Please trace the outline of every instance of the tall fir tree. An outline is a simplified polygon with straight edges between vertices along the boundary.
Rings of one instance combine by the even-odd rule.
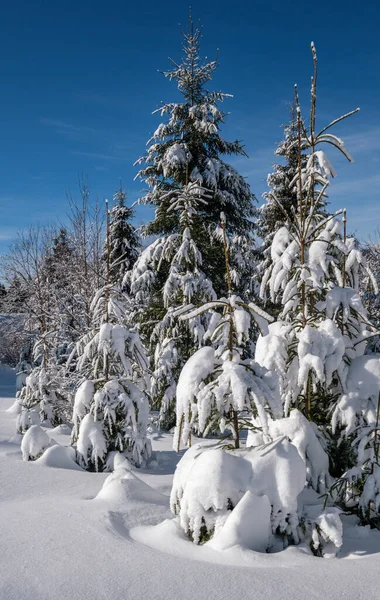
[[[226,293],[226,283],[223,273],[223,259],[222,242],[215,233],[219,225],[219,215],[222,210],[226,215],[229,234],[251,236],[253,229],[252,220],[256,213],[253,195],[247,182],[233,167],[224,161],[224,155],[247,155],[240,141],[227,142],[221,135],[221,127],[227,115],[219,106],[229,95],[221,92],[209,92],[205,86],[211,79],[218,65],[217,60],[203,63],[200,56],[201,30],[194,27],[191,16],[188,31],[184,33],[184,59],[180,65],[173,61],[173,69],[163,74],[171,81],[175,81],[183,98],[182,103],[167,103],[156,111],[169,118],[159,126],[149,141],[146,154],[136,162],[140,165],[145,165],[137,174],[150,188],[139,201],[155,206],[155,219],[145,227],[145,235],[166,235],[179,232],[181,227],[175,214],[170,212],[170,191],[194,182],[207,189],[211,197],[205,206],[199,208],[200,218],[195,240],[204,258],[205,273],[213,283],[218,294]]]

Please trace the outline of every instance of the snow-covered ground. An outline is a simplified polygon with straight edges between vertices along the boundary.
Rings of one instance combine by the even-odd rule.
[[[278,554],[261,554],[236,547],[224,552],[195,546],[179,531],[169,512],[169,496],[173,474],[178,457],[171,449],[172,439],[169,435],[152,434],[152,442],[158,458],[158,469],[152,470],[119,471],[110,476],[105,487],[106,474],[93,474],[83,471],[73,462],[70,450],[55,446],[37,462],[24,462],[21,456],[19,436],[15,436],[15,414],[6,410],[13,404],[13,397],[2,397],[0,404],[0,600],[134,600],[237,599],[305,600],[378,599],[380,584],[380,532],[356,527],[347,520],[345,528],[345,541],[338,558],[324,559],[315,558],[302,547],[292,547]],[[63,427],[48,431],[49,436],[62,446],[69,445],[69,430]],[[0,389],[3,396],[10,396],[13,388],[12,373],[2,373]]]

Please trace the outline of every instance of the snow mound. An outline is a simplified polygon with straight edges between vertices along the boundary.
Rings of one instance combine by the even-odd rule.
[[[248,490],[228,517],[223,526],[207,545],[216,550],[225,550],[233,547],[237,545],[250,550],[261,552],[265,552],[268,547],[271,534],[271,506],[267,496],[259,496]]]
[[[311,534],[312,546],[314,553],[317,553],[323,549],[323,556],[328,557],[335,556],[343,544],[343,525],[340,517],[341,511],[338,507],[328,507],[324,508],[322,504],[311,506],[304,506],[304,522],[306,527],[309,528]]]
[[[43,466],[52,468],[67,469],[82,471],[82,468],[75,462],[76,456],[75,449],[71,447],[66,447],[58,445],[54,445],[54,446],[47,448],[40,458],[36,459],[36,464]]]
[[[40,457],[44,450],[49,446],[50,442],[50,438],[42,428],[38,425],[32,425],[26,432],[21,443],[21,447],[22,455],[24,461],[35,460]]]
[[[8,413],[17,415],[21,413],[22,409],[21,405],[18,399],[17,398],[14,402],[6,411]]]
[[[71,428],[66,424],[61,424],[49,430],[50,435],[51,434],[62,435],[71,435]]]
[[[117,505],[123,505],[143,503],[165,505],[167,505],[167,497],[153,489],[130,471],[120,467],[108,476],[104,482],[103,487],[97,495],[95,500],[105,500]]]
[[[107,460],[106,467],[111,472],[115,471],[118,469],[122,468],[125,470],[130,471],[132,467],[131,463],[125,455],[121,452],[114,451],[109,453]]]

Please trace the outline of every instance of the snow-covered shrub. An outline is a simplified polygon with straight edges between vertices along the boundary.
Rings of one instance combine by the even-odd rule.
[[[38,425],[34,425],[29,427],[24,436],[21,443],[21,448],[22,456],[24,461],[35,460],[39,458],[43,453],[45,449],[49,446],[50,441],[49,437],[45,431]]]
[[[139,467],[147,462],[151,454],[151,446],[150,441],[146,436],[146,431],[148,420],[148,405],[146,396],[136,385],[125,379],[107,381],[98,391],[93,392],[94,388],[89,381],[84,382],[78,391],[82,403],[83,401],[83,386],[90,393],[88,405],[89,411],[81,420],[78,435],[76,448],[81,464],[87,468],[98,471],[105,468],[108,454],[113,451],[123,452],[134,465]],[[75,416],[79,417],[78,402],[74,406]]]
[[[309,546],[314,555],[319,556],[334,556],[339,550],[343,543],[343,525],[340,516],[341,510],[333,506],[326,506],[322,504],[320,496],[313,498],[310,494],[314,490],[306,489],[305,493],[301,493],[299,497],[299,510],[301,525],[303,532],[303,539]]]
[[[30,423],[36,423],[36,413],[39,413],[40,421],[56,427],[63,422],[63,415],[65,408],[67,412],[67,397],[62,384],[63,380],[62,371],[53,359],[49,360],[45,359],[40,356],[41,348],[43,345],[39,339],[35,345],[34,352],[34,356],[37,363],[42,362],[39,366],[35,366],[25,380],[25,384],[17,394],[18,401],[21,408],[21,414],[17,423],[17,431],[21,433],[27,430]]]
[[[173,514],[178,515],[181,527],[194,543],[200,543],[209,540],[227,518],[228,514],[237,504],[248,489],[247,485],[252,476],[250,464],[235,453],[229,452],[217,447],[210,448],[206,445],[196,444],[185,452],[184,456],[178,464],[174,476],[170,502]]]
[[[39,379],[40,369],[35,369],[27,376],[25,385],[18,394],[18,401],[20,408],[16,423],[17,433],[24,433],[30,427],[40,421],[39,414],[41,397],[40,388],[40,377]]]
[[[304,487],[306,478],[305,465],[295,447],[283,437],[267,445],[245,450],[230,450],[206,444],[198,444],[187,450],[176,469],[171,496],[171,511],[178,516],[180,525],[193,542],[201,544],[217,534],[226,522],[230,514],[248,491],[257,496],[267,497],[271,510],[271,528],[274,534],[279,534],[288,540],[299,541],[297,505],[297,497]]]

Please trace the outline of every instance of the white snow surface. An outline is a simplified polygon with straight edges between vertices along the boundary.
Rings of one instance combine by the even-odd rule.
[[[359,600],[377,600],[380,581],[380,532],[357,526],[354,517],[344,518],[344,543],[336,559],[316,559],[303,545],[273,554],[258,553],[236,545],[223,551],[218,551],[206,545],[198,547],[187,539],[169,513],[169,496],[174,468],[180,457],[172,450],[172,435],[152,434],[153,449],[157,452],[158,468],[150,471],[141,469],[128,475],[126,469],[118,469],[110,476],[64,467],[63,455],[70,460],[70,453],[54,450],[58,445],[48,449],[39,461],[22,461],[19,436],[14,437],[15,415],[6,411],[14,403],[14,398],[0,398],[0,545],[2,552],[0,563],[0,598],[6,600],[122,600],[140,598],[147,600],[194,600],[195,594],[198,600],[229,600],[233,597],[260,600],[303,600],[306,596],[318,600]],[[70,443],[68,433],[46,429],[61,445]],[[125,490],[119,496],[116,492],[115,486]]]

